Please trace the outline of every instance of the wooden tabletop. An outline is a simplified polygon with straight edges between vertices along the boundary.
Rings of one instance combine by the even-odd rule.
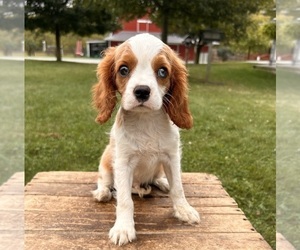
[[[182,223],[172,216],[173,209],[170,198],[165,194],[154,188],[149,196],[143,198],[133,195],[135,214],[135,226],[137,233],[137,240],[121,248],[124,249],[196,249],[207,250],[218,249],[242,250],[249,249],[272,249],[263,238],[253,227],[235,201],[229,196],[216,176],[203,173],[183,173],[182,178],[185,192],[188,202],[197,209],[201,216],[201,221],[199,225],[193,226]],[[98,203],[93,200],[91,193],[96,187],[97,173],[93,172],[42,172],[37,174],[25,188],[25,249],[54,249],[121,249],[109,241],[108,233],[115,221],[115,200],[105,203]]]
[[[18,172],[13,175],[7,182],[3,183],[0,187],[0,249],[7,250],[15,250],[24,249],[24,172]]]

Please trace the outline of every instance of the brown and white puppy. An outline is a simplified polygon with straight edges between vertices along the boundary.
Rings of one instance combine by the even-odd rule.
[[[121,96],[121,105],[110,133],[110,141],[101,158],[99,169],[98,189],[93,192],[94,198],[101,202],[109,201],[112,196],[111,189],[116,188],[117,195],[116,221],[109,233],[110,239],[116,244],[122,245],[132,241],[136,238],[133,215],[134,209],[131,193],[137,193],[142,196],[151,192],[150,184],[155,185],[164,191],[169,191],[173,204],[175,217],[189,223],[198,223],[200,219],[198,212],[187,203],[181,181],[181,156],[179,128],[190,129],[194,123],[188,107],[188,93],[187,72],[182,62],[172,50],[158,38],[148,34],[141,34],[133,37],[117,47],[107,48],[104,59],[99,63],[97,71],[99,81],[93,88],[93,99],[94,105],[99,111],[96,121],[102,124],[106,122],[111,116],[117,101],[117,91]]]

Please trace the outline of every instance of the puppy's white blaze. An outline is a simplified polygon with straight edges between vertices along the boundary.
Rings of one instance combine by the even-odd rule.
[[[160,51],[163,48],[164,44],[161,40],[152,35],[148,34],[139,34],[141,35],[137,35],[130,39],[128,41],[134,54],[138,60],[139,63],[141,67],[145,66],[149,66],[149,63]]]

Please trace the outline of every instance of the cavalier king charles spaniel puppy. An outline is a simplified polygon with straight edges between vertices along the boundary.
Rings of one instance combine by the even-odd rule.
[[[117,202],[115,223],[109,233],[109,237],[114,244],[122,245],[132,241],[137,237],[134,224],[134,206],[131,194],[136,193],[142,196],[151,193],[151,184],[168,193],[173,203],[174,216],[183,221],[191,224],[200,222],[200,218],[198,212],[190,206],[185,197],[181,180],[181,154],[179,128],[188,129],[192,127],[193,121],[188,105],[188,95],[187,70],[174,51],[159,39],[149,34],[139,34],[129,39],[117,47],[111,47],[106,50],[104,59],[100,62],[97,69],[98,83],[93,86],[93,104],[98,110],[96,121],[103,124],[110,118],[117,103],[117,92],[121,98],[121,103],[114,123],[110,133],[110,141],[103,153],[100,161],[99,170],[98,187],[93,193],[94,198],[100,202],[108,202],[112,197],[112,192],[115,188]]]

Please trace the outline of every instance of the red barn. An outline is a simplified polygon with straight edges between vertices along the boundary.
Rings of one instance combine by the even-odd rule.
[[[156,25],[147,17],[142,18],[133,20],[128,22],[123,22],[123,30],[112,33],[104,39],[108,42],[108,46],[116,46],[120,44],[129,38],[135,35],[142,33],[149,33],[161,39],[161,29]],[[186,55],[188,55],[188,60],[193,62],[194,56],[194,51],[192,47],[186,51],[186,47],[183,43],[185,37],[178,36],[178,35],[173,34],[168,36],[168,44],[173,50],[177,52],[180,57],[184,60],[186,60]]]

